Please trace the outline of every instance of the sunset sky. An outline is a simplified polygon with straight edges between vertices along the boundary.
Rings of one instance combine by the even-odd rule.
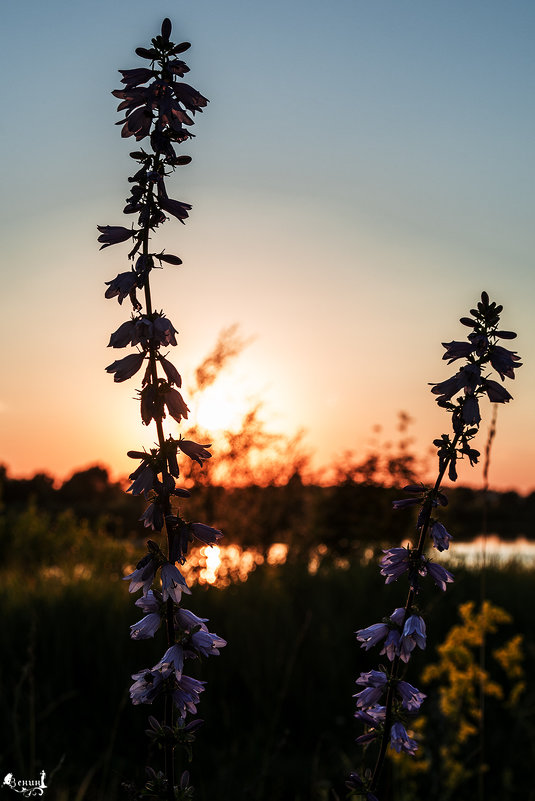
[[[190,40],[188,81],[211,100],[204,114],[196,116],[195,139],[180,149],[194,158],[168,182],[169,195],[194,205],[186,226],[169,222],[158,234],[158,245],[181,256],[185,265],[154,273],[153,297],[181,333],[171,358],[189,385],[196,365],[214,344],[222,328],[237,323],[249,344],[211,400],[222,409],[210,422],[226,424],[259,399],[268,428],[290,434],[303,427],[317,466],[331,463],[348,448],[364,456],[376,424],[390,437],[401,409],[413,416],[417,449],[425,451],[433,438],[448,430],[449,418],[437,408],[427,384],[450,376],[440,343],[466,336],[459,321],[485,290],[504,307],[503,325],[519,333],[514,345],[525,361],[515,382],[506,382],[515,401],[500,408],[490,479],[495,488],[535,489],[535,438],[532,431],[535,394],[534,146],[535,4],[530,0],[331,0],[144,2],[137,0],[50,1],[24,0],[3,5],[1,61],[3,82],[2,144],[2,379],[0,387],[0,459],[16,477],[44,470],[62,478],[97,461],[110,466],[115,478],[132,468],[125,451],[150,445],[155,435],[140,424],[134,380],[116,386],[103,369],[119,355],[106,347],[110,333],[130,316],[129,307],[104,298],[105,283],[128,268],[125,245],[98,251],[96,225],[132,223],[121,213],[135,163],[127,157],[135,142],[121,139],[113,90],[119,86],[118,69],[143,65],[133,50],[158,33],[165,15],[173,21],[173,40]],[[482,484],[481,470],[462,466],[460,482]],[[483,451],[490,409],[485,408],[479,443]]]

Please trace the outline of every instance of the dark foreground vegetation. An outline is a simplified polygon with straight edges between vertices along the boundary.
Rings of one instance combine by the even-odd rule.
[[[363,546],[379,547],[405,537],[405,515],[390,515],[391,490],[347,482],[331,488],[306,487],[296,476],[282,485],[222,492],[218,487],[203,487],[194,503],[213,504],[212,519],[235,533],[231,540],[266,548],[274,541],[287,540],[291,546],[285,566],[261,566],[244,582],[222,589],[196,585],[192,605],[229,642],[214,667],[208,659],[198,666],[198,677],[208,682],[198,712],[205,721],[190,768],[199,801],[211,799],[265,801],[320,801],[345,797],[344,779],[351,769],[359,769],[359,748],[354,741],[363,729],[353,718],[356,676],[374,665],[355,640],[354,632],[388,614],[403,601],[403,586],[385,586],[374,563],[360,564]],[[123,503],[136,507],[99,467],[77,475],[57,490],[42,476],[25,483],[4,478],[3,509],[0,519],[0,603],[2,608],[0,775],[34,778],[44,769],[49,783],[47,796],[55,801],[112,801],[122,798],[121,782],[142,774],[147,744],[141,732],[151,707],[131,707],[128,697],[128,676],[162,657],[153,641],[131,643],[127,627],[138,619],[122,577],[125,565],[135,563],[142,534],[130,510],[124,518]],[[476,799],[508,801],[534,799],[532,768],[535,757],[535,630],[533,623],[535,584],[532,573],[513,566],[486,569],[484,579],[476,572],[457,570],[456,581],[445,594],[431,587],[422,606],[433,619],[427,651],[412,659],[410,680],[427,692],[421,760],[406,757],[388,764],[388,788],[381,801]],[[440,682],[421,685],[423,669],[439,659],[436,649],[459,619],[459,605],[471,599],[479,606],[482,593],[512,617],[485,640],[484,663],[500,691],[486,697],[483,733],[477,725],[457,756],[453,747],[463,725],[463,707],[479,696],[477,686],[463,691],[455,708],[446,713],[439,706]],[[454,491],[447,523],[458,539],[481,531],[482,497],[463,489]],[[534,498],[495,498],[491,530],[506,536],[529,533],[527,511]],[[521,674],[494,659],[493,653],[520,633]],[[309,571],[308,550],[321,541],[330,547],[315,575]],[[508,504],[514,500],[525,515],[525,529]],[[483,655],[475,648],[465,670],[480,664]],[[459,772],[458,783],[448,789],[448,775]],[[486,766],[483,781],[476,775],[481,766]],[[502,508],[504,528],[497,527]]]

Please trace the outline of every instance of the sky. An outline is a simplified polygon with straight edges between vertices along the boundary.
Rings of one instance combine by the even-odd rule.
[[[510,389],[515,401],[500,407],[489,482],[497,489],[535,490],[535,444],[532,421],[535,379],[533,238],[535,5],[529,1],[429,0],[307,0],[158,2],[92,0],[91,4],[62,0],[9,0],[4,4],[0,54],[3,79],[1,236],[3,245],[1,334],[0,459],[16,477],[44,470],[60,478],[94,463],[108,464],[116,477],[132,469],[125,451],[151,445],[155,434],[141,425],[133,380],[117,386],[104,369],[118,354],[106,349],[110,333],[129,317],[130,310],[104,298],[105,283],[128,268],[125,246],[98,251],[96,225],[131,224],[122,214],[134,140],[121,140],[112,90],[120,86],[117,70],[143,65],[133,50],[156,36],[165,15],[173,21],[173,40],[190,40],[188,81],[211,101],[194,126],[195,139],[180,149],[194,158],[168,182],[169,195],[194,205],[186,226],[170,223],[160,229],[157,243],[182,257],[184,265],[154,274],[153,297],[181,333],[172,358],[189,386],[197,364],[213,346],[221,330],[236,323],[249,344],[212,397],[220,412],[204,423],[224,424],[259,400],[268,428],[290,434],[302,428],[317,467],[335,463],[347,449],[364,456],[378,424],[387,438],[394,434],[399,410],[411,414],[416,448],[426,452],[433,438],[448,430],[449,419],[436,405],[427,385],[450,376],[440,343],[466,336],[458,320],[474,305],[483,289],[504,306],[503,326],[520,334],[514,345],[525,361]],[[482,486],[481,469],[462,466],[460,482]],[[490,412],[486,406],[478,442],[483,451]]]

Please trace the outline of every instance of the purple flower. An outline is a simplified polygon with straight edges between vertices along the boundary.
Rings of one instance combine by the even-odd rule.
[[[386,706],[377,704],[365,709],[357,709],[353,715],[367,724],[367,725],[375,727],[384,721],[386,713]]]
[[[191,594],[184,578],[176,566],[170,563],[166,563],[161,567],[162,596],[164,603],[168,598],[172,598],[175,603],[179,605],[182,593]]]
[[[384,623],[378,623],[357,631],[356,634],[357,639],[362,643],[361,647],[367,651],[386,637],[390,630],[389,626]]]
[[[133,291],[137,288],[140,288],[139,279],[135,272],[131,271],[118,274],[111,282],[105,282],[108,287],[105,293],[105,297],[109,299],[116,297],[121,305],[123,301]]]
[[[135,640],[146,639],[154,636],[161,624],[161,617],[159,612],[151,612],[136,623],[130,626],[131,633],[130,634],[131,638]]]
[[[138,589],[143,588],[143,595],[147,594],[153,582],[157,567],[157,563],[152,554],[146,554],[138,563],[135,570],[129,575],[124,577],[123,580],[130,580],[129,593],[137,592]]]
[[[386,585],[396,580],[405,572],[409,569],[410,549],[401,547],[399,548],[392,548],[382,552],[386,555],[380,559],[381,570],[380,571],[381,575],[386,576]]]
[[[184,661],[184,652],[182,646],[176,643],[168,648],[161,660],[155,665],[154,670],[159,670],[165,675],[169,675],[172,670],[177,680],[181,679]]]
[[[359,677],[356,681],[357,684],[365,685],[365,689],[354,695],[357,700],[357,708],[367,708],[376,705],[384,691],[388,680],[386,674],[381,671],[372,670],[367,673],[361,673]]]
[[[176,346],[177,344],[175,334],[178,333],[170,321],[165,317],[157,317],[153,323],[154,338],[158,340],[163,345],[171,345]]]
[[[417,751],[418,745],[416,741],[409,737],[404,726],[399,722],[395,722],[392,726],[390,734],[391,738],[391,747],[399,753],[403,750],[404,751],[412,755]]]
[[[177,682],[174,690],[172,694],[174,704],[183,719],[188,711],[194,714],[196,711],[196,705],[199,701],[200,694],[204,689],[205,682],[202,682],[184,675],[182,675],[181,679]]]
[[[448,584],[454,581],[453,575],[443,567],[429,560],[426,564],[425,568],[435,583],[441,590],[445,591],[447,582]]]
[[[212,457],[212,454],[206,449],[211,447],[211,444],[202,445],[193,441],[182,439],[178,440],[178,445],[179,449],[193,460],[198,462],[198,464],[202,467],[204,461]]]
[[[419,616],[415,615],[411,615],[406,620],[400,642],[400,657],[406,664],[409,660],[411,651],[417,646],[423,650],[426,646],[426,628],[424,620]]]
[[[501,385],[497,382],[486,378],[483,382],[484,389],[487,394],[490,401],[494,403],[502,403],[507,402],[513,398],[508,391]]]
[[[126,491],[131,492],[134,496],[143,493],[146,498],[148,494],[153,487],[155,479],[154,469],[145,463],[143,463],[128,477],[134,481]]]
[[[200,629],[200,630],[191,635],[190,643],[195,652],[203,656],[219,655],[220,653],[219,648],[223,647],[227,644],[225,640],[216,634]]]
[[[446,350],[446,351],[442,358],[450,363],[460,358],[467,358],[475,349],[475,345],[471,342],[463,342],[453,341],[449,343],[441,343]]]
[[[515,379],[514,370],[522,365],[520,362],[520,358],[516,352],[509,351],[509,350],[498,345],[493,345],[490,350],[490,361],[492,366],[500,375],[503,381],[507,377]]]
[[[192,629],[199,629],[208,632],[208,629],[205,624],[209,619],[200,618],[189,610],[182,607],[179,607],[175,612],[174,621],[175,619],[175,627],[186,633],[190,633]]]
[[[397,685],[397,689],[402,700],[402,704],[403,708],[409,711],[417,711],[420,707],[423,701],[427,696],[405,681],[399,681]]]
[[[138,232],[131,229],[128,229],[122,226],[97,226],[97,229],[102,233],[98,238],[98,242],[102,243],[100,250],[103,249],[114,244],[126,241],[132,237],[136,236]]]
[[[145,510],[139,520],[143,522],[146,528],[150,527],[152,530],[161,531],[164,523],[164,516],[162,508],[160,504],[156,502],[152,502]]]
[[[139,597],[135,602],[135,606],[140,607],[145,614],[160,612],[162,604],[161,594],[150,589],[146,594]]]
[[[381,655],[386,654],[387,658],[392,662],[399,653],[400,633],[392,628],[389,633],[385,641],[384,646],[380,653]]]
[[[174,365],[169,361],[162,356],[159,356],[159,360],[164,370],[169,383],[175,385],[180,388],[182,383],[181,377]]]
[[[399,626],[401,626],[405,617],[405,607],[400,607],[395,609],[389,619],[394,623]]]
[[[397,510],[415,505],[421,504],[421,498],[415,497],[416,498],[411,498],[396,500],[392,502],[392,506],[394,510]]]
[[[144,703],[151,703],[159,695],[163,688],[163,677],[160,671],[152,670],[144,670],[132,675],[135,682],[130,688],[130,697],[133,704],[138,705]]]
[[[137,332],[137,323],[133,320],[129,320],[121,325],[115,332],[111,334],[108,347],[119,348],[123,348],[130,344],[134,345],[138,343]]]
[[[106,372],[114,374],[114,382],[119,383],[124,381],[130,378],[138,372],[142,365],[146,355],[142,352],[128,355],[122,359],[114,361],[113,363],[106,368]]]
[[[189,216],[188,211],[192,208],[190,204],[168,198],[161,197],[159,200],[159,204],[161,208],[174,216],[182,222]]]
[[[437,401],[440,403],[449,400],[463,388],[468,392],[474,392],[481,382],[480,374],[481,370],[480,366],[476,364],[468,364],[460,369],[454,376],[441,382],[432,385],[432,393],[438,395]]]
[[[168,409],[170,415],[179,423],[180,423],[182,419],[187,419],[189,410],[181,395],[177,390],[171,388],[162,394],[164,402]]]
[[[221,531],[201,523],[190,523],[189,527],[194,536],[206,545],[212,545],[224,536]]]
[[[439,551],[449,550],[449,540],[453,538],[451,536],[446,529],[439,521],[434,521],[431,527],[430,534],[433,541],[433,546]]]

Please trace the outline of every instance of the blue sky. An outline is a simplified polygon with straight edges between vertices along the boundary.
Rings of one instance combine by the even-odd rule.
[[[518,349],[526,361],[512,390],[516,401],[500,411],[496,452],[495,483],[535,487],[531,407],[535,387],[533,329],[534,50],[535,6],[530,2],[362,2],[358,0],[247,2],[143,3],[136,0],[84,3],[52,1],[5,3],[0,57],[4,75],[2,238],[4,246],[2,331],[4,376],[0,393],[0,457],[18,473],[46,468],[59,473],[102,459],[121,472],[138,425],[132,387],[116,387],[102,369],[109,363],[108,336],[129,314],[102,296],[104,283],[127,267],[118,247],[99,253],[95,241],[96,224],[121,224],[132,142],[120,139],[112,89],[118,87],[118,69],[137,65],[134,47],[148,43],[166,15],[173,21],[175,37],[190,40],[188,80],[211,100],[195,127],[196,139],[185,149],[195,160],[172,182],[174,197],[194,204],[187,227],[169,225],[160,233],[163,246],[183,256],[184,268],[158,276],[165,309],[182,334],[176,364],[188,375],[224,326],[239,322],[244,335],[255,337],[233,373],[238,407],[244,396],[262,398],[272,427],[291,431],[303,425],[320,464],[348,447],[363,452],[374,424],[393,429],[397,411],[404,409],[415,417],[421,447],[448,426],[428,393],[427,383],[447,377],[440,343],[463,335],[458,321],[484,289],[505,305],[505,325],[519,331]]]

